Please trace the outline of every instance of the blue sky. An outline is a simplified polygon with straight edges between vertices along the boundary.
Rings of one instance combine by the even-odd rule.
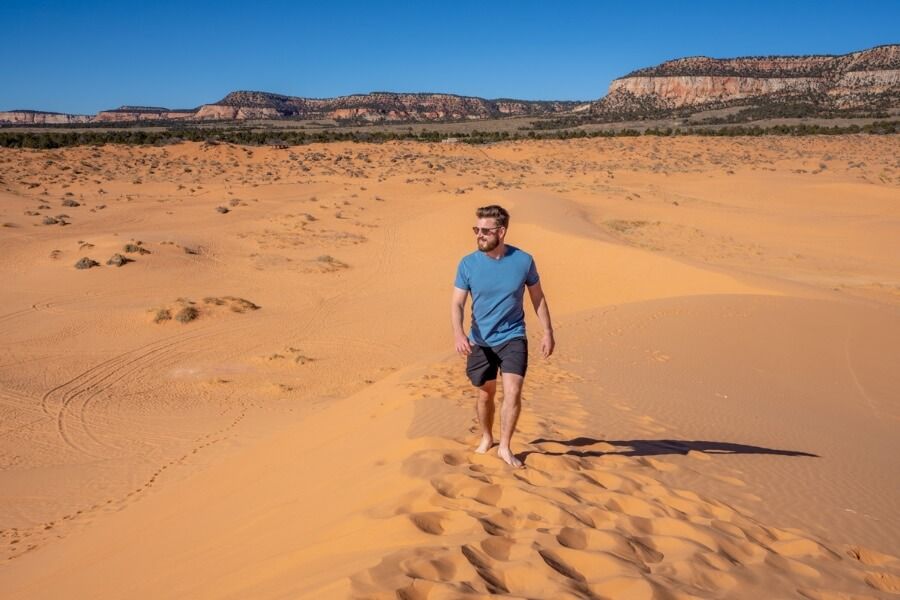
[[[900,0],[836,2],[825,0],[654,2],[535,2],[531,1],[375,2],[276,2],[258,1],[170,2],[0,0],[4,68],[0,80],[0,110],[21,108],[86,114],[128,103],[187,109],[220,99],[230,91],[246,88],[316,98],[374,91],[435,91],[494,98],[591,100],[603,96],[611,80],[634,69],[682,56],[703,55],[718,57],[784,54],[839,54],[900,41]]]

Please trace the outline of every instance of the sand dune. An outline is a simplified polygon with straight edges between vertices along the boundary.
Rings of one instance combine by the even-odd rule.
[[[832,138],[638,139],[513,143],[485,147],[415,144],[338,144],[276,149],[197,144],[152,148],[112,147],[0,152],[0,265],[6,284],[0,292],[0,580],[6,598],[182,598],[450,598],[501,595],[526,598],[888,598],[900,592],[900,521],[897,514],[900,326],[900,217],[897,137],[840,136]],[[495,455],[474,456],[473,396],[450,344],[446,308],[455,261],[470,248],[473,207],[500,202],[513,212],[510,242],[535,254],[557,325],[558,353],[549,361],[532,360],[517,448],[528,468],[511,472]],[[132,260],[120,266],[106,264],[117,253]],[[98,262],[94,268],[75,269],[81,257]]]

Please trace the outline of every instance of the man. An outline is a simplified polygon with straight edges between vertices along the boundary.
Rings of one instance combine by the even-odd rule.
[[[505,243],[509,222],[509,213],[498,205],[477,208],[475,232],[478,250],[464,257],[459,263],[452,296],[451,311],[456,351],[467,358],[467,376],[478,389],[477,414],[482,430],[482,439],[475,451],[483,454],[493,446],[494,440],[492,431],[498,368],[502,374],[504,396],[501,411],[501,426],[498,456],[512,466],[518,469],[524,465],[512,452],[510,444],[520,412],[522,387],[527,368],[528,354],[523,305],[524,291],[527,287],[532,303],[544,330],[541,347],[544,359],[552,354],[555,344],[549,311],[534,261],[529,254]],[[472,293],[472,319],[470,335],[466,336],[463,329],[463,313],[467,298]]]

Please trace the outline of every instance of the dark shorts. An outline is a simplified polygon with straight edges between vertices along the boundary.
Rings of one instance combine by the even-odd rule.
[[[514,339],[495,347],[486,347],[472,344],[472,351],[467,358],[466,372],[473,385],[480,387],[490,381],[496,380],[499,367],[499,371],[525,376],[528,362],[528,349],[527,340],[523,338]]]

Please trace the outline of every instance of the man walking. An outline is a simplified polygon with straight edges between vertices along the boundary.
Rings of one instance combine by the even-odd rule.
[[[517,469],[524,465],[512,452],[510,444],[520,412],[522,387],[527,368],[528,354],[523,305],[524,292],[527,287],[533,305],[544,331],[540,347],[544,359],[552,354],[555,344],[549,311],[533,258],[525,252],[505,243],[509,222],[509,213],[499,205],[477,208],[475,232],[478,250],[462,258],[458,266],[451,303],[451,312],[456,351],[467,358],[467,376],[478,389],[477,414],[482,430],[482,439],[475,452],[485,454],[493,445],[494,400],[498,370],[502,373],[504,395],[501,410],[501,426],[498,456]],[[463,314],[467,298],[472,293],[472,318],[470,336],[466,336],[463,329]]]

